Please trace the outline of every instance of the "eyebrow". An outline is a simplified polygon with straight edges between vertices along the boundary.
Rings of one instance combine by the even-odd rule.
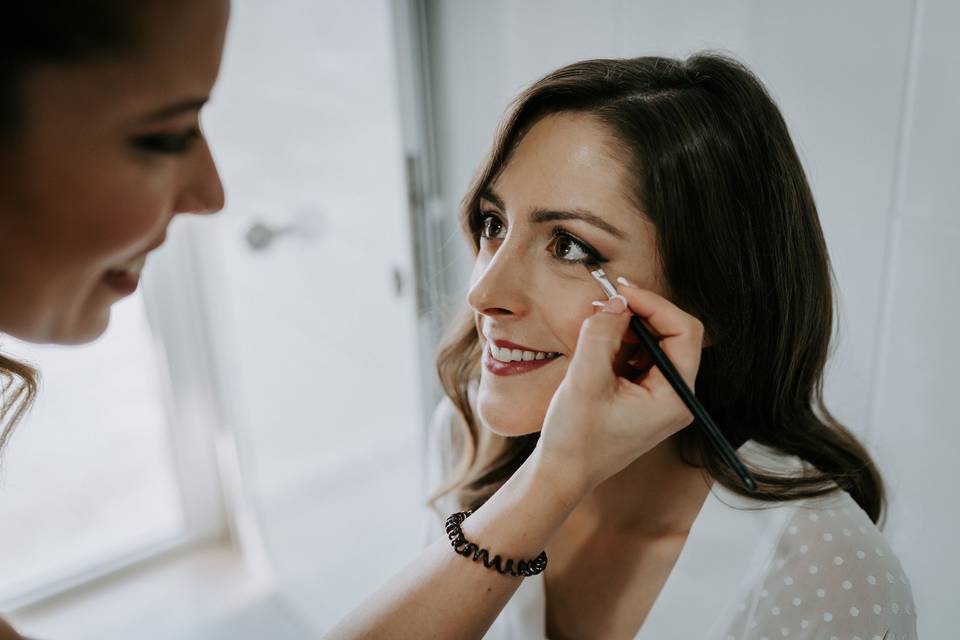
[[[144,123],[150,123],[164,120],[175,117],[188,112],[198,111],[207,103],[209,98],[205,97],[184,100],[168,105],[148,115],[143,119]]]
[[[597,215],[585,210],[577,209],[564,211],[544,208],[535,208],[531,210],[531,220],[535,223],[544,223],[553,221],[574,220],[583,221],[596,227],[621,240],[627,240],[626,234]],[[488,188],[482,192],[481,197],[495,204],[501,210],[505,208],[503,200],[495,192]]]

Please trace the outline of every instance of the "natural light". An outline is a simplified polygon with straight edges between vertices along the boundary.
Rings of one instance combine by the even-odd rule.
[[[184,525],[181,504],[171,453],[165,407],[162,366],[145,314],[143,300],[139,294],[116,306],[109,331],[97,343],[82,347],[35,346],[7,339],[3,345],[7,353],[42,370],[40,393],[35,406],[13,435],[0,467],[0,538],[0,603],[32,591],[49,590],[62,581],[176,536]]]

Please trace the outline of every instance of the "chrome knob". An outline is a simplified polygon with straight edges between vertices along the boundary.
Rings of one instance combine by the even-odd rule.
[[[289,235],[295,233],[301,229],[295,225],[280,227],[273,227],[261,222],[254,222],[249,228],[245,234],[245,238],[248,245],[253,251],[262,251],[268,248],[276,238],[285,235]]]

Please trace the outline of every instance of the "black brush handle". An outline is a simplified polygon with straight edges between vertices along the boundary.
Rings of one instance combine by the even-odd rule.
[[[633,315],[630,320],[630,325],[635,334],[641,339],[653,358],[654,362],[694,416],[696,421],[702,428],[713,445],[730,467],[734,469],[746,489],[752,493],[757,491],[757,483],[740,459],[731,445],[721,432],[706,410],[690,389],[674,366],[660,347],[656,339],[637,316]]]

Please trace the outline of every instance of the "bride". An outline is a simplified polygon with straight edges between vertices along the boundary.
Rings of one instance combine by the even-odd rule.
[[[440,515],[479,507],[514,474],[535,447],[549,404],[574,354],[580,325],[602,292],[583,265],[588,258],[601,263],[608,274],[662,296],[704,323],[705,338],[695,392],[759,481],[760,492],[749,495],[696,426],[683,429],[599,485],[575,507],[545,548],[551,562],[544,574],[525,579],[486,637],[500,639],[661,638],[914,638],[917,619],[907,578],[879,529],[885,503],[882,478],[867,450],[823,405],[822,386],[833,320],[832,270],[810,187],[780,112],[756,77],[734,59],[701,53],[683,61],[655,57],[577,62],[547,75],[518,97],[462,205],[462,223],[475,252],[468,313],[447,339],[437,362],[446,397],[434,416],[433,459],[443,480],[431,502]],[[641,344],[627,337],[614,366],[622,377],[635,380],[652,366]]]

